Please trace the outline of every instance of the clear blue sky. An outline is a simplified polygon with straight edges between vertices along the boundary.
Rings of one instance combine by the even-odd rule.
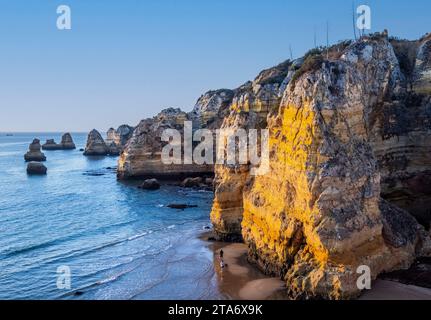
[[[353,37],[350,0],[301,1],[293,0],[268,0],[262,1],[240,0],[121,0],[116,1],[88,0],[0,0],[0,131],[87,131],[93,128],[102,130],[125,123],[136,125],[140,119],[154,115],[162,108],[172,106],[190,110],[199,96],[207,90],[222,88],[234,88],[255,77],[259,71],[289,58],[289,44],[293,49],[294,56],[299,56],[313,46],[313,31],[316,27],[319,45],[326,43],[325,26],[328,19],[330,26],[330,43]],[[431,0],[375,0],[363,1],[355,0],[356,4],[369,4],[372,9],[373,32],[389,29],[390,34],[410,39],[417,38],[431,30],[430,18]],[[72,11],[72,31],[60,31],[56,29],[56,7],[61,4],[68,4]]]

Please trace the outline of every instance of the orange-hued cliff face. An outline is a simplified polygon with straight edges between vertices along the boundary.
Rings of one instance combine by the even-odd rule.
[[[301,59],[286,62],[261,72],[255,79],[234,90],[210,91],[200,97],[192,112],[186,113],[178,109],[166,109],[154,118],[141,121],[122,152],[118,167],[118,178],[195,176],[214,172],[215,192],[211,218],[217,238],[230,241],[244,241],[249,247],[248,258],[265,272],[283,278],[292,298],[315,298],[338,299],[355,297],[361,293],[357,285],[358,267],[368,266],[373,278],[383,272],[409,267],[416,257],[431,254],[430,226],[431,218],[431,35],[416,41],[389,39],[386,33],[363,37],[355,42],[344,42],[325,50],[314,49]],[[224,129],[269,129],[269,171],[261,175],[253,175],[249,164],[237,165],[163,165],[160,159],[161,133],[166,127],[181,130],[185,120],[192,121],[195,128]]]
[[[429,76],[429,64],[423,62],[425,56],[429,58],[427,39],[403,45],[416,47],[415,56],[422,57],[408,75],[400,61],[402,52],[395,50],[385,35],[376,35],[351,44],[333,48],[330,52],[306,58],[300,69],[286,77],[283,85],[251,87],[232,103],[230,115],[224,120],[223,127],[269,128],[270,171],[266,175],[252,176],[246,167],[216,166],[216,192],[211,216],[216,232],[225,239],[242,237],[249,247],[249,259],[259,265],[266,273],[281,276],[286,280],[289,293],[295,298],[321,298],[336,299],[356,297],[360,292],[356,284],[359,275],[356,268],[367,265],[375,278],[381,272],[408,267],[418,255],[429,254],[430,244],[429,234],[413,216],[420,217],[425,226],[431,219],[430,193],[431,145],[431,105],[424,78]],[[266,106],[266,121],[261,121],[262,109],[256,113],[252,107],[239,113],[235,110],[241,104]],[[412,199],[425,204],[421,211],[415,209]],[[396,159],[401,156],[403,160],[402,167]],[[415,92],[415,83],[420,84],[419,91]],[[410,112],[416,117],[404,116]],[[262,96],[268,98],[260,103]],[[265,95],[259,95],[266,88]]]

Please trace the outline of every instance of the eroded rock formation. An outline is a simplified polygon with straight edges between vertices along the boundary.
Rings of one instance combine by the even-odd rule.
[[[205,164],[201,165],[180,163],[182,164],[167,164],[163,163],[161,157],[163,147],[168,143],[161,140],[162,134],[165,129],[175,129],[183,135],[184,129],[184,121],[192,121],[190,114],[185,113],[179,109],[169,108],[162,111],[153,118],[142,120],[133,133],[121,155],[119,161],[117,174],[120,179],[139,178],[179,179],[191,176],[199,176],[213,173],[213,166]]]
[[[45,165],[39,162],[36,162],[32,161],[28,163],[27,168],[27,174],[32,175],[46,175],[47,171],[47,169]]]
[[[61,143],[57,144],[54,139],[47,139],[45,144],[42,145],[42,149],[45,150],[71,150],[76,148],[71,135],[69,134],[71,133],[66,133],[62,135]]]
[[[32,143],[29,146],[29,150],[24,156],[24,158],[26,162],[33,161],[46,161],[46,157],[45,157],[44,153],[41,152],[41,148],[40,141],[39,139],[34,139]]]
[[[131,137],[133,133],[134,129],[133,127],[126,125],[121,125],[118,129],[110,128],[107,132],[107,136],[106,143],[113,152],[113,153],[120,154],[120,153],[124,148],[126,144]]]
[[[289,79],[292,77],[295,64],[287,61],[278,66],[262,71],[253,82],[248,82],[236,90],[229,109],[229,114],[224,120],[221,126],[222,129],[263,129],[267,127],[267,115],[277,110],[281,99],[281,95],[284,90]],[[241,224],[243,213],[243,189],[249,176],[249,167],[246,165],[235,166],[221,165],[216,165],[216,179],[215,198],[211,214],[211,218],[219,239],[231,241],[238,241],[242,239],[241,232]]]
[[[86,146],[84,153],[84,155],[89,156],[104,156],[109,154],[109,149],[101,135],[97,130],[93,129],[88,135]]]
[[[61,143],[60,144],[62,149],[65,150],[71,150],[76,148],[75,144],[70,133],[66,133],[62,135]]]
[[[356,297],[360,292],[356,284],[358,266],[367,265],[375,278],[381,272],[408,267],[417,256],[430,254],[430,234],[424,228],[431,219],[430,205],[431,113],[429,71],[429,38],[424,38],[414,43],[403,43],[401,48],[381,34],[370,37],[364,37],[356,43],[344,43],[324,52],[311,52],[296,65],[291,65],[274,80],[259,86],[255,85],[259,78],[246,90],[246,96],[253,102],[232,103],[231,112],[223,123],[223,127],[240,128],[248,127],[269,129],[270,171],[266,175],[254,176],[250,175],[248,166],[232,167],[221,165],[216,167],[216,193],[211,217],[216,231],[221,238],[235,238],[241,235],[249,247],[249,259],[261,267],[266,273],[280,276],[286,280],[289,293],[295,298],[310,298],[321,297],[331,299]],[[264,104],[261,121],[253,109]],[[265,89],[264,99],[252,99]],[[408,73],[410,62],[414,67]],[[239,106],[241,112],[232,112]],[[248,101],[242,98],[233,101]]]
[[[61,150],[61,145],[57,144],[54,139],[47,139],[45,144],[42,145],[42,150]]]
[[[163,129],[172,128],[181,131],[185,120],[193,121],[195,128],[269,129],[269,172],[262,175],[252,175],[250,165],[215,165],[215,196],[211,217],[217,237],[224,240],[244,240],[249,249],[249,260],[257,264],[264,272],[283,278],[292,297],[337,299],[357,297],[360,293],[356,283],[360,266],[368,266],[374,279],[379,273],[409,267],[416,257],[431,255],[430,226],[431,217],[431,35],[416,41],[389,39],[384,33],[363,37],[357,42],[344,42],[324,50],[314,49],[300,59],[288,61],[260,73],[255,79],[234,90],[211,91],[201,96],[192,112],[185,113],[178,109],[168,109],[151,119],[143,120],[135,130],[119,160],[118,178],[147,177],[180,177],[204,174],[212,170],[212,166],[183,165],[167,166],[160,161],[160,153],[164,145],[160,139]]]

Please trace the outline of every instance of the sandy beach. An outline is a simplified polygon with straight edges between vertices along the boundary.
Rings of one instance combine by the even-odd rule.
[[[245,244],[238,243],[208,242],[214,256],[213,262],[219,290],[229,299],[248,300],[283,299],[288,299],[284,292],[285,284],[282,280],[264,275],[261,271],[247,261],[247,248]],[[223,260],[225,264],[224,269],[220,265],[220,260],[219,253],[222,248],[223,252]],[[201,238],[206,238],[206,235]]]
[[[258,268],[247,261],[247,248],[245,244],[238,243],[208,242],[210,247],[213,251],[214,258],[213,260],[215,273],[216,273],[219,290],[230,299],[249,300],[290,300],[285,291],[285,283],[278,278],[270,277],[263,274]],[[378,279],[372,283],[372,289],[368,291],[364,291],[358,300],[431,300],[431,289],[389,280]],[[221,269],[219,253],[221,249],[224,251],[223,260],[226,266]],[[207,238],[207,233],[201,239]]]

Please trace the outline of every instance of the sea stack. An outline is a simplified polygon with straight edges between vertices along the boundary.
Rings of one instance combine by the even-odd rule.
[[[32,143],[29,146],[29,150],[24,156],[25,161],[29,162],[30,161],[46,161],[46,159],[45,155],[41,152],[41,148],[40,141],[39,139],[34,139]]]
[[[47,171],[47,169],[45,165],[39,162],[37,162],[31,161],[33,162],[29,162],[27,166],[27,174],[32,175],[46,175]]]
[[[70,133],[64,133],[61,140],[61,148],[64,150],[71,150],[76,148],[75,144]]]
[[[113,128],[111,128],[107,131],[106,136],[107,134],[106,144],[110,150],[111,151],[110,155],[119,155],[123,150],[126,144],[129,140],[133,133],[134,129],[135,128],[128,125],[122,125],[116,130]]]
[[[61,146],[62,145],[57,144],[54,139],[47,139],[45,144],[42,145],[42,150],[58,150],[62,149]]]
[[[109,149],[101,135],[96,129],[93,129],[88,135],[86,147],[84,153],[84,155],[89,156],[104,156],[109,154]]]
[[[131,126],[127,125],[122,125],[118,127],[116,131],[118,138],[117,144],[119,144],[122,149],[124,148],[126,144],[132,136],[135,128]]]

